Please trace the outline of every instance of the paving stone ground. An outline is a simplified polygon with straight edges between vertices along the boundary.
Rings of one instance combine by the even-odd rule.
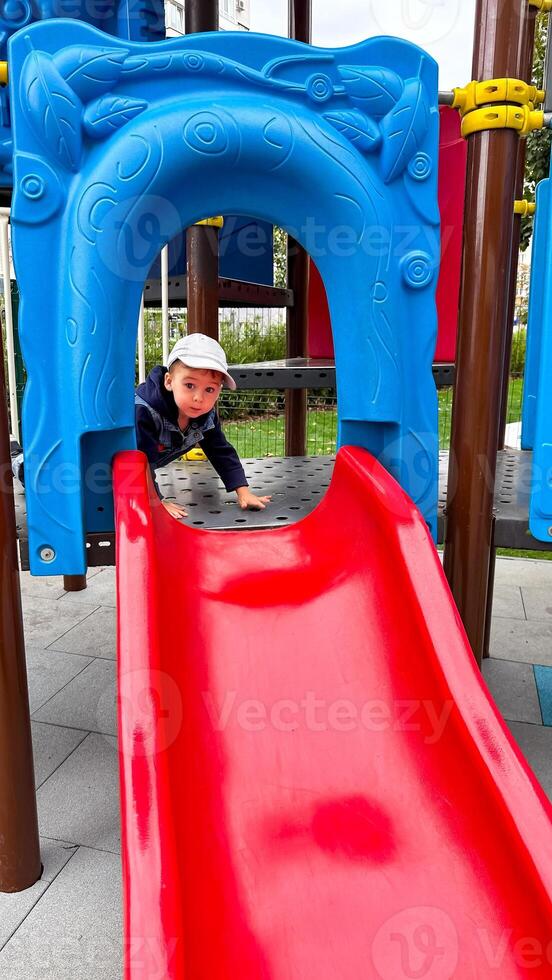
[[[122,942],[118,787],[115,694],[115,576],[112,568],[91,571],[86,592],[65,594],[62,579],[34,579],[24,572],[22,581],[39,814],[44,872],[41,882],[19,895],[0,895],[0,978],[6,980],[117,980],[121,977]],[[552,797],[552,562],[502,558],[498,560],[490,659],[484,663],[483,674],[509,727],[547,793]]]

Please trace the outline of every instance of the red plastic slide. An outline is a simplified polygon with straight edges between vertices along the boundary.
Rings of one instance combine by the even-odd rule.
[[[413,980],[548,978],[552,977],[552,811],[497,713],[476,668],[429,535],[417,509],[369,453],[347,447],[339,452],[330,489],[316,510],[300,523],[270,531],[206,532],[177,524],[158,503],[142,454],[125,452],[115,460],[118,564],[121,781],[126,925],[126,977],[135,980]]]

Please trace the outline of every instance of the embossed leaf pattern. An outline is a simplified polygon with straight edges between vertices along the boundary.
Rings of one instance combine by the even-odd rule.
[[[376,150],[381,140],[381,134],[376,123],[358,110],[350,110],[348,111],[333,111],[324,114],[324,118],[328,121],[359,149],[366,152],[372,152]]]
[[[401,96],[403,91],[403,81],[393,70],[374,67],[354,66],[341,66],[339,71],[348,96],[353,102],[359,104],[364,111],[376,118],[385,116],[394,106]]]
[[[52,155],[68,170],[76,172],[80,163],[82,141],[81,122],[82,103],[60,74],[50,55],[32,50],[24,62],[21,76],[22,100],[28,114],[30,122],[37,136],[47,151]]]
[[[89,136],[98,140],[105,139],[147,108],[148,103],[144,101],[126,97],[110,96],[105,96],[90,104],[86,109],[84,115],[84,127]]]
[[[117,82],[122,71],[124,62],[128,54],[127,50],[91,47],[70,46],[54,56],[54,61],[61,75],[83,102],[87,102],[112,89]]]
[[[389,183],[401,174],[418,148],[427,130],[429,123],[429,106],[424,87],[416,77],[406,80],[403,94],[392,111],[386,115],[381,124],[383,140],[382,161],[382,170],[385,183]]]

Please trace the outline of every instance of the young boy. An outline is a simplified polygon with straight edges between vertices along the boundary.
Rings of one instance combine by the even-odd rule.
[[[155,367],[144,382],[137,387],[135,397],[135,424],[138,449],[145,453],[153,470],[166,465],[194,447],[198,442],[229,492],[235,490],[240,508],[264,509],[272,497],[268,496],[259,497],[250,491],[243,468],[236,451],[223,434],[215,407],[224,383],[233,391],[237,386],[229,373],[224,349],[214,340],[202,334],[195,333],[180,339],[171,351],[166,368],[161,366]],[[177,519],[188,516],[185,508],[173,502],[162,500],[163,504],[170,515]]]

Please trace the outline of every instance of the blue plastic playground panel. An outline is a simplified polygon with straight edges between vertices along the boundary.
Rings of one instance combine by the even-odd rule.
[[[552,667],[536,665],[533,668],[543,723],[544,726],[552,727]]]
[[[522,433],[522,446],[533,450],[531,495],[529,509],[529,525],[531,533],[539,540],[550,543],[552,535],[552,389],[550,381],[552,374],[552,278],[551,274],[552,236],[552,208],[550,204],[550,178],[540,184],[537,190],[537,205],[535,235],[533,248],[526,363],[526,371]]]
[[[117,450],[134,447],[135,344],[143,282],[162,246],[205,215],[244,215],[289,229],[315,259],[327,291],[335,344],[339,443],[366,447],[393,473],[418,505],[434,533],[436,528],[438,464],[437,399],[431,368],[437,328],[435,295],[440,249],[437,195],[438,113],[437,64],[411,43],[391,38],[373,38],[350,48],[316,49],[288,39],[245,33],[211,33],[149,44],[122,42],[74,21],[36,24],[10,40],[14,147],[13,250],[21,296],[20,333],[28,379],[23,408],[30,560],[34,574],[85,572],[85,533],[113,528],[110,464]]]
[[[0,60],[8,60],[7,49],[9,38],[18,31],[36,22],[54,18],[70,18],[88,23],[109,34],[134,41],[157,41],[165,38],[164,0],[93,0],[54,0],[6,0],[0,10]],[[11,187],[13,174],[12,161],[13,151],[8,88],[0,88],[0,187]]]
[[[550,258],[547,248],[550,216],[550,179],[538,183],[536,194],[537,207],[534,222],[529,299],[525,369],[522,410],[522,424],[521,447],[527,450],[533,449],[535,438],[536,415],[542,342],[542,335],[544,324],[544,306],[546,286],[546,280],[549,276]]]
[[[225,218],[224,226],[219,233],[219,275],[224,278],[257,283],[272,286],[274,281],[273,266],[273,227],[266,222],[258,221],[242,216],[230,215]],[[186,234],[181,234],[169,243],[169,276],[185,275],[187,258],[186,247]],[[158,256],[149,273],[147,278],[160,278],[160,259]]]

